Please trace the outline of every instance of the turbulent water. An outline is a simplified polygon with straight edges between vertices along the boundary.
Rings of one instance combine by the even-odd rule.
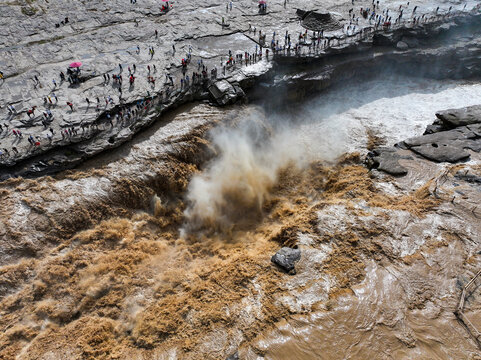
[[[481,84],[393,77],[361,83],[347,83],[298,106],[267,113],[261,105],[217,109],[204,105],[187,106],[137,137],[135,141],[85,164],[81,169],[35,180],[10,180],[1,184],[2,201],[0,291],[0,358],[37,359],[138,359],[221,359],[239,350],[241,359],[368,359],[428,359],[477,358],[477,345],[453,315],[460,288],[480,266],[478,237],[481,231],[474,208],[480,191],[472,187],[456,187],[451,174],[462,167],[480,173],[479,159],[457,166],[436,165],[422,160],[404,160],[411,173],[400,180],[367,171],[361,158],[373,144],[393,144],[408,137],[422,134],[437,110],[480,103]],[[282,273],[270,263],[270,257],[281,245],[298,246],[303,253],[295,277]]]

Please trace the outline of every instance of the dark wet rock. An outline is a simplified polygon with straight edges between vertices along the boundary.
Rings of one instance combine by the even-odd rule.
[[[285,271],[291,274],[295,274],[295,263],[301,259],[301,253],[300,249],[295,249],[287,247],[282,247],[276,254],[272,256],[271,261],[277,265]]]
[[[234,103],[236,101],[241,98],[245,95],[242,89],[238,86],[233,86],[229,81],[225,80],[221,80],[216,82],[209,87],[209,91],[217,103],[217,104],[221,106]]]
[[[450,128],[456,128],[462,126],[477,124],[481,123],[481,105],[477,105],[459,109],[450,109],[442,111],[436,113],[436,117],[441,120],[444,125]]]
[[[427,135],[447,130],[444,125],[434,124],[427,126],[425,131],[423,134],[423,135]]]
[[[452,163],[468,159],[470,156],[466,149],[476,152],[481,152],[481,106],[473,106],[465,108],[444,110],[436,113],[437,120],[433,124],[428,126],[423,136],[415,137],[405,140],[399,144],[402,148],[411,150],[418,154],[423,156],[430,160],[438,162],[450,162]]]
[[[474,140],[457,140],[453,141],[450,145],[457,147],[471,150],[475,152],[480,152],[481,150],[481,139],[478,139]]]
[[[235,351],[235,353],[227,357],[226,360],[239,360],[240,358],[237,351],[236,353]]]
[[[424,144],[417,146],[413,146],[409,148],[417,154],[419,154],[428,159],[437,162],[447,162],[454,163],[459,161],[466,160],[470,157],[470,154],[461,147],[457,147],[446,143],[434,143],[430,144]]]
[[[368,154],[367,163],[370,169],[374,168],[380,171],[382,171],[395,176],[404,176],[408,172],[406,168],[399,164],[399,160],[403,158],[402,156],[398,154],[395,148],[379,148],[374,150]]]
[[[447,144],[455,140],[462,140],[467,139],[470,135],[461,129],[454,129],[456,130],[443,131],[431,134],[411,138],[404,140],[404,144],[409,148],[416,146],[419,146],[427,144]]]
[[[481,184],[481,176],[471,174],[464,170],[459,170],[454,176],[456,179],[465,181],[470,183]]]
[[[398,41],[396,45],[396,48],[400,50],[407,50],[409,47],[407,43],[403,41]]]
[[[476,135],[476,137],[481,137],[481,123],[477,124],[469,125],[467,127],[472,133]]]

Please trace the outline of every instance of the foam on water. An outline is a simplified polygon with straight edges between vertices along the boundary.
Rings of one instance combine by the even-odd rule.
[[[307,118],[308,123],[301,126],[300,130],[303,134],[306,142],[318,143],[316,149],[322,151],[325,147],[332,148],[343,144],[343,152],[365,151],[367,140],[366,130],[369,129],[379,136],[385,139],[388,145],[392,145],[407,138],[422,135],[427,125],[431,124],[435,119],[434,115],[436,111],[473,105],[478,104],[481,97],[481,83],[461,83],[454,81],[439,81],[428,79],[406,78],[402,77],[383,80],[370,81],[346,88],[340,88],[312,101],[306,106]]]

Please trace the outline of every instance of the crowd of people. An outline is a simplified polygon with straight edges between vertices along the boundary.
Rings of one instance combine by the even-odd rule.
[[[206,65],[201,57],[197,58],[197,66],[192,64],[193,50],[191,45],[179,65],[178,82],[174,81],[175,75],[169,72],[165,74],[165,79],[160,90],[156,88],[156,80],[159,74],[155,63],[145,65],[145,79],[154,95],[149,92],[140,100],[128,104],[123,96],[123,85],[124,65],[118,64],[118,71],[102,73],[104,87],[110,86],[118,92],[118,101],[112,95],[104,96],[105,105],[101,104],[100,98],[96,96],[95,115],[91,122],[82,121],[76,126],[63,126],[57,135],[52,126],[55,119],[54,111],[63,108],[59,103],[59,99],[55,92],[67,81],[71,87],[84,81],[80,67],[70,68],[59,73],[60,80],[52,79],[53,88],[43,98],[44,111],[39,111],[35,105],[19,113],[12,104],[7,105],[8,119],[0,125],[0,134],[2,141],[13,136],[12,151],[0,146],[0,158],[15,159],[25,156],[30,152],[36,151],[44,145],[50,146],[54,143],[68,143],[85,138],[99,131],[111,129],[116,126],[121,127],[129,126],[151,109],[153,105],[161,106],[170,100],[172,93],[180,95],[188,91],[204,90],[211,82],[241,66],[248,66],[268,57],[270,53],[281,56],[318,54],[333,46],[337,46],[344,42],[363,39],[375,32],[390,30],[395,26],[412,26],[438,19],[451,13],[451,7],[441,15],[439,7],[432,13],[418,15],[417,5],[411,8],[409,2],[399,6],[396,13],[388,9],[382,9],[378,0],[373,0],[369,7],[351,8],[348,13],[349,21],[337,35],[325,34],[323,30],[310,33],[304,30],[295,35],[286,30],[285,34],[279,35],[274,31],[268,44],[267,34],[250,25],[246,35],[256,40],[255,50],[235,54],[229,49],[227,59],[220,57],[221,76],[216,65]],[[17,128],[11,129],[9,123],[11,119],[19,117],[25,111],[29,121],[21,121],[32,128],[38,123],[43,126],[43,139],[39,132],[28,134],[27,139],[29,143],[24,154],[19,151],[17,145],[23,142],[23,132]],[[137,64],[127,65],[129,89],[131,92],[142,77],[138,72]],[[62,103],[66,105],[66,110],[72,113],[85,105],[81,104],[74,104],[67,96]],[[154,61],[155,50],[154,46],[148,46],[150,61]],[[41,87],[39,78],[35,74],[32,79],[34,88]],[[90,110],[91,100],[85,97],[86,110]],[[232,11],[232,2],[227,2],[226,11]],[[175,44],[172,44],[172,57],[176,54]],[[404,20],[406,11],[410,11],[409,19]],[[137,46],[136,54],[140,55],[141,47]],[[153,37],[158,38],[158,30],[154,31]],[[68,23],[68,17],[62,23]],[[0,72],[0,80],[4,74]],[[168,1],[165,5],[169,7]]]

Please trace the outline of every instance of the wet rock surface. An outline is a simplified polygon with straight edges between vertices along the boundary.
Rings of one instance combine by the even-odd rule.
[[[406,175],[408,171],[406,168],[399,164],[399,160],[404,157],[397,153],[395,148],[379,148],[373,150],[368,156],[368,166],[371,168],[376,168],[379,170],[395,176],[401,176]]]
[[[295,264],[300,260],[301,256],[301,249],[295,249],[287,247],[282,247],[277,253],[272,256],[271,261],[288,273],[292,274],[296,274],[295,268]]]
[[[452,145],[444,143],[434,143],[430,144],[425,144],[409,148],[416,153],[417,153],[430,160],[438,162],[448,162],[453,163],[464,160],[468,159],[470,155],[461,147],[452,146]]]
[[[456,128],[469,125],[479,125],[476,127],[478,130],[481,123],[481,105],[473,106],[460,109],[452,109],[441,111],[436,113],[436,117],[441,121],[443,126],[448,129],[452,128]]]
[[[432,125],[428,125],[427,129],[422,136],[410,138],[396,144],[397,148],[406,149],[427,159],[436,162],[443,162],[454,163],[470,159],[470,150],[478,154],[481,150],[481,135],[479,131],[481,127],[481,106],[471,106],[465,108],[444,110],[436,113],[437,120]],[[392,175],[406,175],[407,171],[403,166],[399,164],[399,160],[403,158],[398,152],[396,148],[378,148],[369,153],[367,157],[367,167],[374,168]],[[477,182],[476,177],[471,180]]]

